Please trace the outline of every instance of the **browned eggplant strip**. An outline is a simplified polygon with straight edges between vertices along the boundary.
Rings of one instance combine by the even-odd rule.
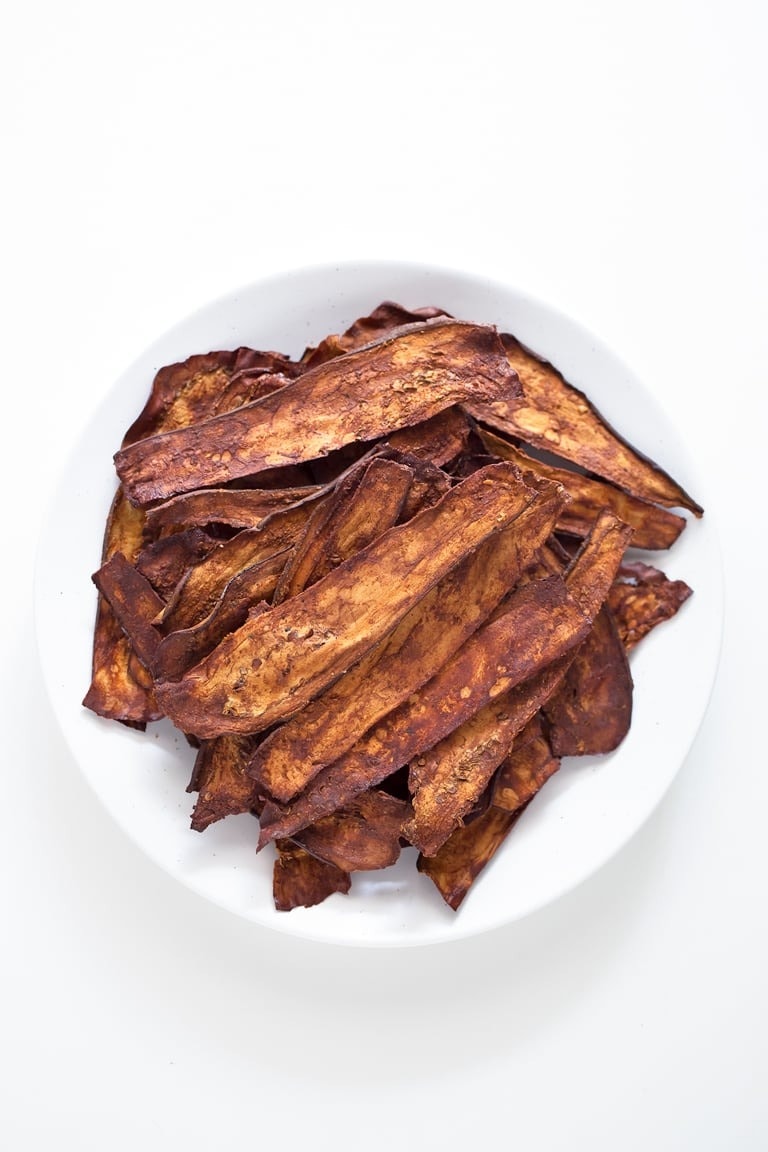
[[[149,583],[124,556],[121,552],[116,552],[93,576],[94,583],[108,602],[117,620],[131,642],[131,646],[142,663],[148,668],[151,664],[161,637],[152,622],[163,608],[164,603]]]
[[[206,489],[185,493],[147,510],[146,523],[148,532],[154,536],[211,524],[221,524],[240,529],[255,527],[260,521],[273,513],[318,494],[320,486],[305,486],[285,489]]]
[[[418,871],[428,876],[437,888],[444,900],[454,911],[458,909],[474,882],[493,857],[509,834],[521,813],[505,811],[491,806],[471,823],[457,828],[437,853],[429,858],[420,853],[417,862]]]
[[[622,641],[626,649],[630,650],[657,625],[673,617],[692,593],[691,588],[682,580],[670,580],[660,570],[641,562],[632,562],[623,565],[609,593],[608,602],[617,624]]]
[[[310,907],[318,904],[337,892],[345,894],[349,891],[351,881],[350,874],[314,857],[298,844],[285,840],[277,843],[277,853],[273,873],[273,893],[275,906],[278,911],[289,911],[297,907]]]
[[[416,513],[439,502],[452,486],[451,477],[439,467],[426,459],[395,449],[390,446],[386,446],[380,449],[381,458],[391,460],[410,469],[412,474],[411,483],[400,513],[399,522],[404,523],[411,519]]]
[[[365,789],[376,785],[406,762],[413,761],[489,704],[567,653],[584,638],[591,624],[558,575],[523,586],[513,593],[498,616],[468,639],[451,662],[403,704],[385,717],[344,755],[317,774],[309,786],[289,807],[266,803],[262,817],[260,846],[277,836],[293,836],[304,827],[346,803]]]
[[[286,363],[276,359],[272,368],[243,369],[236,371],[214,401],[210,410],[204,418],[209,418],[259,400],[285,386],[299,374],[299,366],[290,362]]]
[[[457,828],[431,858],[420,854],[417,864],[418,870],[429,876],[448,905],[455,910],[460,906],[474,882],[507,837],[532,798],[560,766],[560,760],[553,756],[542,729],[538,713],[518,736],[494,783],[490,807],[471,823]]]
[[[376,457],[350,472],[338,485],[332,496],[315,511],[281,576],[274,594],[274,604],[292,597],[313,584],[365,547],[397,522],[409,491],[413,475],[413,470],[394,461]]]
[[[518,489],[520,514],[508,529],[483,544],[449,573],[402,620],[395,630],[315,701],[273,733],[260,746],[249,770],[277,800],[286,802],[299,792],[319,771],[349,749],[364,733],[426,682],[453,657],[464,641],[482,624],[516,582],[550,532],[562,503],[562,490],[548,483],[531,501],[525,488]]]
[[[580,647],[557,692],[543,708],[549,724],[549,738],[554,755],[561,756],[593,755],[610,753],[621,743],[629,730],[632,711],[632,679],[625,649],[610,611],[606,604],[597,616],[592,630]]]
[[[148,722],[159,719],[161,714],[150,686],[136,678],[131,669],[132,647],[104,596],[98,597],[92,656],[92,680],[82,704],[104,718],[115,720],[143,731]],[[143,512],[131,506],[120,487],[113,498],[104,533],[102,557],[102,565],[119,551],[132,562],[142,549],[145,517]]]
[[[326,337],[316,348],[307,348],[301,360],[302,368],[307,369],[359,348],[398,328],[415,323],[424,323],[430,320],[449,315],[438,308],[426,307],[411,311],[392,301],[383,301],[370,314],[356,320],[343,334],[333,334]]]
[[[510,708],[507,689],[497,703],[493,700],[441,739],[435,746],[411,763],[409,784],[413,796],[414,818],[403,832],[426,856],[434,854],[481,795],[495,770],[507,754],[515,737],[529,718],[525,710],[521,716],[518,695]],[[628,528],[607,514],[602,514],[590,538],[567,574],[566,583],[584,608],[586,618],[591,624],[600,611],[598,596],[605,597],[622,557]],[[536,582],[520,589],[516,596],[535,592],[540,585]],[[582,591],[586,585],[590,590],[589,596]],[[582,643],[589,628],[582,631]]]
[[[139,676],[132,647],[105,599],[99,597],[93,653],[92,681],[82,702],[84,706],[100,716],[143,731],[149,722],[159,720],[163,714],[148,683]]]
[[[541,711],[537,713],[515,739],[511,751],[502,763],[492,785],[491,805],[510,812],[515,812],[524,807],[543,785],[560,767],[560,758],[554,755],[542,724]]]
[[[136,569],[148,579],[160,597],[167,602],[189,569],[201,561],[215,548],[221,545],[222,541],[199,528],[191,528],[153,542],[142,549],[135,561]]]
[[[512,336],[504,333],[502,337],[510,364],[519,376],[523,390],[522,397],[465,402],[465,409],[479,421],[545,451],[554,452],[620,487],[635,497],[669,507],[683,507],[700,516],[703,510],[670,476],[616,433],[582,392],[568,383],[554,367],[528,350]]]
[[[588,537],[582,544],[566,571],[565,578],[569,592],[577,599],[586,615],[593,620],[597,615],[610,590],[631,537],[631,529],[608,511],[602,511],[598,516]]]
[[[158,646],[152,666],[153,675],[159,680],[177,680],[212,651],[228,635],[243,625],[254,610],[265,610],[273,596],[290,551],[286,549],[236,574],[226,586],[217,603],[208,616],[190,628],[177,630],[164,637]]]
[[[409,804],[383,791],[371,790],[354,799],[350,804],[322,819],[299,833],[296,839],[311,854],[348,872],[385,868],[395,863],[401,852],[401,827],[412,811]]]
[[[171,719],[183,730],[204,738],[230,731],[261,731],[300,709],[394,628],[400,619],[471,551],[512,522],[521,510],[514,496],[524,486],[515,467],[501,463],[478,473],[451,489],[439,504],[423,511],[406,524],[393,527],[372,544],[305,591],[248,622],[176,683],[159,683],[156,687],[159,702]]]
[[[488,452],[497,457],[517,464],[522,470],[530,469],[563,485],[571,498],[565,507],[558,524],[558,531],[582,537],[587,536],[598,512],[605,507],[634,529],[631,540],[632,547],[652,550],[667,549],[673,544],[685,527],[686,520],[682,517],[632,496],[602,481],[565,468],[558,467],[536,460],[507,441],[483,429],[479,429],[479,434]]]
[[[439,319],[432,323],[399,330],[376,343],[311,369],[287,387],[259,401],[195,425],[143,439],[120,450],[115,456],[116,469],[132,503],[144,504],[197,488],[215,485],[265,469],[314,459],[348,443],[375,439],[405,425],[415,424],[458,402],[507,399],[519,391],[518,379],[508,363],[495,328]]]
[[[429,419],[414,425],[396,430],[387,437],[387,442],[392,448],[429,461],[440,468],[447,465],[465,450],[468,442],[470,427],[466,416],[458,407],[450,406]]]
[[[155,376],[149,397],[141,413],[125,434],[123,444],[128,445],[155,434],[185,427],[211,416],[233,378],[247,370],[281,374],[286,377],[298,374],[298,366],[278,353],[260,352],[246,348],[241,348],[231,351],[214,351],[206,354],[190,356],[187,360],[161,368]]]
[[[191,821],[192,830],[203,831],[211,824],[230,815],[245,813],[251,810],[257,802],[253,781],[244,773],[244,766],[253,750],[254,742],[252,738],[240,736],[226,736],[202,743],[198,751],[188,791],[197,791],[198,795]]]
[[[166,633],[192,627],[207,617],[215,608],[226,587],[235,576],[294,545],[298,539],[315,505],[311,499],[273,514],[262,521],[255,529],[245,529],[213,550],[198,564],[189,570],[186,576],[176,589],[163,613],[161,624]]]

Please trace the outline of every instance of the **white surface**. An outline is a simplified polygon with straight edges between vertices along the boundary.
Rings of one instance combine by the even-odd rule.
[[[698,730],[710,696],[720,650],[722,614],[721,557],[712,514],[690,521],[674,548],[653,557],[671,579],[685,579],[696,592],[671,626],[657,631],[630,656],[635,687],[631,730],[613,755],[566,761],[537,803],[532,805],[457,913],[448,909],[429,880],[416,871],[414,851],[406,851],[393,869],[353,878],[351,893],[287,915],[275,910],[272,894],[273,848],[255,856],[256,825],[249,815],[215,824],[203,837],[188,828],[193,801],[184,791],[195,755],[171,724],[152,725],[144,736],[98,718],[81,707],[71,681],[79,674],[85,691],[90,675],[96,595],[89,577],[101,557],[104,523],[117,485],[112,459],[126,429],[143,409],[156,368],[198,352],[225,347],[276,348],[296,358],[330,332],[344,329],[382,300],[393,299],[412,309],[431,302],[464,319],[495,324],[556,364],[589,397],[611,426],[630,436],[634,446],[666,468],[706,507],[707,483],[652,395],[622,362],[590,334],[550,308],[498,282],[428,265],[372,261],[315,266],[264,279],[207,305],[162,336],[113,384],[75,443],[46,515],[36,568],[36,631],[46,686],[62,732],[77,764],[120,827],[167,872],[220,906],[274,930],[329,943],[376,946],[428,945],[482,933],[541,909],[595,871],[629,840],[656,806],[680,768]]]
[[[549,3],[509,5],[263,5],[17,5],[0,41],[3,130],[4,506],[5,621],[2,678],[6,817],[0,842],[2,885],[2,1143],[12,1149],[205,1149],[286,1143],[317,1149],[425,1149],[512,1145],[539,1150],[762,1150],[768,1143],[765,973],[768,776],[763,735],[766,629],[762,590],[766,329],[765,13],[760,3]],[[47,709],[31,637],[31,575],[41,512],[77,431],[116,377],[155,336],[204,301],[278,269],[316,261],[385,256],[462,266],[521,286],[597,332],[658,393],[703,472],[725,553],[727,611],[721,670],[702,730],[664,802],[630,844],[589,882],[537,915],[491,934],[434,949],[383,951],[332,948],[275,935],[211,906],[151,865],[117,830],[81,779]]]

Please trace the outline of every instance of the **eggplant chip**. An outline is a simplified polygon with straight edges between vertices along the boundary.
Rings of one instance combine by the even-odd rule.
[[[511,335],[503,334],[502,338],[511,367],[517,372],[522,385],[522,397],[465,402],[466,410],[480,422],[547,452],[554,452],[641,499],[668,507],[683,507],[700,516],[703,510],[667,473],[635,449],[608,424],[583,392],[568,383],[557,369],[531,352]]]
[[[193,489],[215,485],[268,468],[287,466],[326,455],[348,443],[376,439],[399,427],[417,423],[462,400],[488,401],[519,394],[519,384],[494,328],[448,320],[398,330],[378,342],[309,370],[290,385],[257,402],[205,421],[129,444],[115,455],[116,470],[132,503],[142,505]]]
[[[202,831],[211,824],[229,815],[246,813],[254,809],[259,801],[253,783],[245,772],[245,764],[252,753],[255,741],[251,738],[240,736],[226,736],[202,743],[198,751],[188,791],[198,791],[198,797],[192,817],[191,826],[195,831]]]
[[[273,893],[275,906],[278,911],[289,911],[297,907],[310,907],[318,904],[335,893],[347,894],[351,881],[350,874],[313,856],[298,844],[286,840],[277,842],[277,853],[273,873]]]
[[[673,617],[693,592],[683,580],[670,580],[660,570],[641,562],[630,562],[622,565],[617,579],[609,592],[608,602],[617,624],[621,638],[627,650],[631,649],[658,624]]]
[[[531,469],[544,476],[561,484],[569,494],[570,500],[565,506],[558,525],[558,531],[582,538],[586,536],[600,511],[606,508],[633,529],[631,543],[636,548],[656,550],[670,548],[687,524],[683,517],[626,493],[606,482],[563,467],[554,466],[535,459],[499,436],[480,429],[479,434],[486,449],[496,457],[516,463],[522,470]]]
[[[543,707],[549,726],[549,740],[556,756],[572,756],[605,754],[617,748],[629,731],[632,711],[632,678],[624,646],[610,610],[606,604],[596,617],[592,630],[581,645],[557,692]]]
[[[297,835],[294,839],[314,856],[349,872],[384,868],[394,864],[400,855],[402,826],[410,813],[410,804],[383,791],[371,790],[355,798],[350,804],[323,818]]]

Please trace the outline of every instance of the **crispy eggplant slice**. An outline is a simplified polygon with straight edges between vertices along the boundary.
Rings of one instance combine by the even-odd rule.
[[[683,507],[700,516],[704,510],[666,472],[633,447],[608,424],[583,392],[568,383],[558,370],[523,346],[512,335],[502,334],[510,365],[518,373],[523,389],[522,396],[491,401],[473,400],[465,403],[466,410],[478,421],[504,433],[519,438],[537,448],[552,452],[615,484],[633,496],[668,507]]]
[[[300,363],[305,370],[359,348],[401,327],[416,323],[424,323],[430,320],[449,315],[438,308],[428,307],[410,310],[397,303],[390,301],[383,301],[369,315],[359,318],[342,334],[333,334],[328,336],[316,347],[306,349]]]
[[[415,760],[497,698],[505,698],[514,687],[526,681],[569,652],[586,636],[591,624],[558,575],[520,587],[508,599],[495,618],[467,640],[452,661],[394,711],[385,717],[346,753],[315,776],[307,789],[288,806],[266,803],[262,816],[260,846],[277,836],[293,836],[304,827],[348,802],[367,788],[374,787],[404,763]],[[526,714],[520,728],[531,718]]]
[[[242,626],[253,612],[266,610],[273,596],[290,551],[286,549],[239,572],[227,584],[216,605],[208,615],[192,627],[171,632],[161,640],[152,663],[153,676],[159,680],[178,680],[192,667],[213,651],[224,638]]]
[[[274,597],[275,604],[292,597],[315,583],[365,547],[398,521],[413,478],[413,470],[394,461],[375,457],[362,466],[352,470],[337,486],[332,496],[317,509],[308,522],[278,582]]]
[[[162,715],[150,686],[143,679],[138,681],[132,670],[132,647],[106,599],[99,594],[97,607],[92,656],[92,680],[82,704],[102,717],[120,722],[143,731],[148,722],[159,719]],[[106,562],[119,551],[130,561],[135,559],[143,545],[144,513],[131,506],[120,487],[113,498],[104,533],[102,563]]]
[[[191,821],[191,828],[197,831],[203,831],[211,824],[229,815],[245,813],[252,810],[257,800],[253,781],[245,774],[244,767],[253,750],[255,741],[251,738],[240,736],[224,736],[201,744],[196,757],[192,778],[188,791],[197,791],[198,795]]]
[[[481,402],[509,398],[519,392],[519,384],[494,328],[448,320],[440,320],[399,330],[380,341],[311,369],[285,388],[257,402],[191,426],[144,439],[120,449],[115,458],[116,467],[130,500],[141,505],[200,487],[215,485],[268,468],[290,465],[323,456],[346,444],[383,437],[397,428],[422,421],[457,402],[471,400]]]
[[[199,528],[191,528],[153,542],[142,549],[136,559],[135,566],[140,573],[147,578],[160,597],[167,602],[190,568],[201,561],[215,548],[221,545],[221,540]]]
[[[631,536],[631,528],[605,509],[598,515],[591,532],[571,561],[565,573],[565,579],[570,593],[577,599],[586,615],[594,620],[609,592],[620,566]],[[560,563],[557,554],[553,552],[555,562]]]
[[[208,525],[224,525],[238,529],[254,527],[267,516],[317,495],[320,490],[319,486],[303,486],[284,489],[205,489],[182,494],[147,510],[146,515],[147,531],[154,537]]]
[[[532,500],[524,487],[517,490],[520,514],[506,531],[487,541],[445,576],[379,645],[307,707],[275,731],[259,747],[249,770],[278,801],[286,802],[296,795],[320,770],[350,749],[369,729],[423,685],[451,659],[466,639],[482,624],[516,582],[548,535],[564,499],[560,489],[550,484]]]
[[[516,463],[521,470],[532,469],[541,475],[562,484],[571,498],[564,509],[557,528],[561,532],[583,538],[588,534],[599,510],[606,508],[632,527],[633,531],[631,541],[632,547],[655,550],[667,549],[674,543],[686,525],[684,518],[624,492],[601,480],[567,469],[536,460],[506,440],[480,428],[479,434],[488,452],[497,458]]]
[[[191,568],[175,590],[164,611],[161,622],[163,629],[166,633],[190,628],[204,619],[214,610],[224,591],[234,577],[293,546],[298,539],[315,505],[310,499],[268,516],[254,529],[245,529],[213,550],[198,564]]]
[[[510,693],[525,677],[521,676],[504,687],[497,703],[493,695],[490,700],[411,764],[410,783],[415,816],[403,833],[426,855],[433,855],[481,795],[493,773],[507,754],[515,737],[529,718],[530,701],[518,694],[510,700]],[[581,645],[600,610],[598,595],[604,600],[621,559],[628,529],[609,514],[603,514],[592,535],[567,574],[568,591],[574,593],[573,602],[583,607],[585,624],[575,642]],[[539,601],[532,598],[538,593],[540,598],[548,583],[560,580],[557,575],[522,586],[509,601],[523,603],[527,594],[538,609]],[[571,642],[531,669],[534,676],[544,667],[575,647]],[[523,628],[511,641],[521,645],[523,652],[535,650],[536,641],[525,642]],[[536,629],[539,645],[546,636],[546,626],[543,622]],[[540,707],[543,702],[535,693],[532,699]],[[535,619],[535,610],[526,622]]]
[[[438,467],[445,467],[466,449],[470,432],[470,426],[466,416],[456,405],[445,409],[429,419],[409,427],[398,429],[387,437],[388,444],[394,449],[407,453],[430,462]]]
[[[543,708],[549,724],[549,738],[554,755],[561,756],[596,755],[613,751],[625,738],[631,724],[633,684],[625,649],[609,608],[605,604],[595,620],[592,630],[580,647],[557,692]]]
[[[410,469],[412,476],[409,490],[404,501],[399,518],[399,523],[404,523],[411,519],[417,512],[437,504],[452,487],[452,479],[442,468],[425,459],[389,446],[380,449],[380,458],[391,460]]]
[[[106,599],[138,658],[145,667],[151,667],[160,639],[160,635],[152,622],[164,608],[164,603],[147,579],[118,551],[93,575],[93,581],[101,594]]]
[[[450,490],[439,504],[423,511],[406,524],[393,527],[372,544],[299,595],[248,621],[178,682],[156,684],[157,698],[169,717],[183,730],[204,738],[229,732],[262,730],[298,711],[379,642],[446,574],[488,538],[503,530],[521,511],[516,496],[524,486],[515,467],[503,463],[476,474]]]
[[[458,909],[477,877],[487,865],[511,831],[521,812],[509,812],[491,806],[470,824],[458,827],[435,855],[427,857],[420,853],[417,862],[418,871],[428,876],[436,886],[444,900],[454,911]]]
[[[284,387],[300,373],[298,364],[276,360],[273,367],[244,369],[236,371],[214,402],[206,418],[215,416],[261,399]]]
[[[162,367],[155,376],[149,397],[141,413],[125,434],[123,444],[128,445],[155,434],[189,426],[212,416],[233,378],[242,376],[245,371],[280,374],[282,383],[289,377],[296,376],[301,369],[279,353],[259,352],[245,347],[230,351],[215,351],[201,355],[195,355],[182,362]],[[237,406],[236,395],[232,400],[233,407]]]
[[[273,874],[273,895],[277,911],[289,911],[297,907],[310,907],[318,904],[335,893],[347,894],[351,884],[350,874],[314,857],[298,844],[286,839],[277,843],[277,853]]]
[[[160,719],[163,714],[155,699],[150,683],[138,672],[141,667],[135,659],[131,645],[106,601],[100,596],[94,638],[92,681],[83,701],[83,705],[102,717],[120,722],[129,727],[144,731],[147,723]]]
[[[673,617],[692,593],[692,589],[682,580],[669,580],[662,571],[641,562],[629,562],[622,565],[619,574],[608,595],[608,603],[616,621],[623,644],[627,650],[631,649],[658,624]]]
[[[411,811],[409,803],[379,790],[371,790],[355,798],[350,804],[322,819],[299,833],[296,839],[311,854],[348,872],[385,868],[395,863],[401,852],[401,828]]]
[[[553,753],[543,727],[541,712],[537,713],[516,737],[509,754],[502,763],[492,785],[491,805],[512,813],[523,808],[560,766],[560,758]]]

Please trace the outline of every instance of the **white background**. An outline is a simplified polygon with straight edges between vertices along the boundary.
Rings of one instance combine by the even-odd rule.
[[[0,30],[3,374],[3,818],[0,839],[0,1111],[3,1147],[16,1150],[199,1150],[277,1145],[317,1149],[450,1149],[513,1145],[528,1150],[756,1150],[768,1147],[766,1004],[768,761],[765,744],[765,473],[767,321],[766,11],[758,0],[425,4],[87,3],[17,5]],[[266,932],[209,905],[150,865],[113,825],[81,779],[49,716],[34,648],[31,585],[41,513],[74,437],[110,383],[151,340],[198,305],[260,276],[306,263],[368,257],[432,261],[503,279],[569,313],[615,348],[655,393],[712,479],[707,511],[720,534],[728,595],[720,675],[701,731],[668,796],[630,844],[593,879],[534,917],[481,938],[422,950],[368,951],[316,945]]]

